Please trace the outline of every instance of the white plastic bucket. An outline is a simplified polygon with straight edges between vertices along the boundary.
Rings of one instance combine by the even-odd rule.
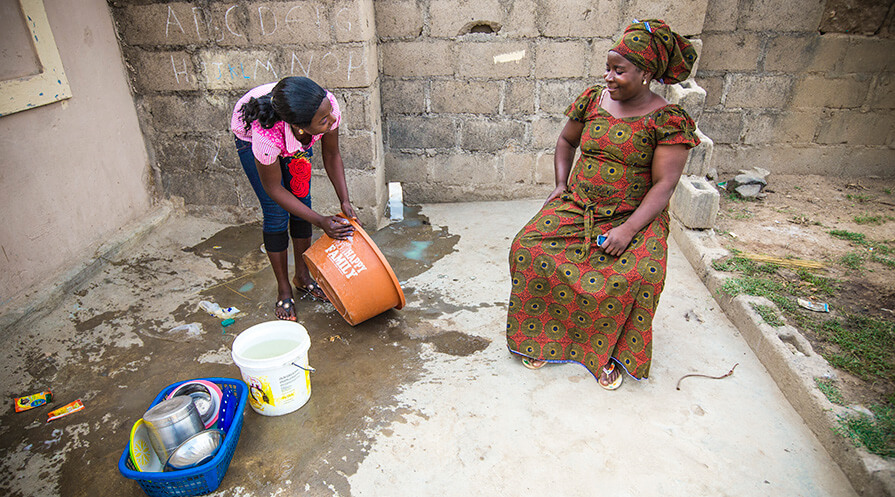
[[[296,322],[277,320],[254,325],[242,332],[234,341],[232,347],[232,359],[239,368],[243,379],[249,387],[249,403],[257,413],[269,416],[277,416],[290,413],[302,407],[308,400],[311,394],[310,373],[313,369],[308,364],[308,351],[310,347],[310,339],[306,329]]]

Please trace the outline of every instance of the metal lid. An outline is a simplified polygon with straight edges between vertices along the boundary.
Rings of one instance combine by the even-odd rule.
[[[192,398],[188,396],[178,396],[163,401],[149,409],[142,418],[147,422],[156,426],[167,426],[178,422],[190,416],[192,412],[196,411]]]

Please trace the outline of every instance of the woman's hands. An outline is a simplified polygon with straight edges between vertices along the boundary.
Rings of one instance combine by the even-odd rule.
[[[325,234],[331,238],[338,240],[343,240],[353,235],[354,231],[354,228],[347,219],[340,216],[321,216],[319,224],[317,226],[324,230]]]
[[[637,232],[632,232],[623,225],[610,229],[606,234],[605,232],[606,239],[600,247],[608,254],[617,257],[624,253],[636,233]]]
[[[555,187],[555,188],[548,196],[544,204],[546,205],[553,200],[560,196],[567,188],[565,184],[563,184]]]
[[[360,224],[355,211],[349,200],[346,200],[341,202],[340,206],[343,214],[349,218],[355,220]]]

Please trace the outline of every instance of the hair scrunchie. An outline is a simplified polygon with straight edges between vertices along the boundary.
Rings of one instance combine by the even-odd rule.
[[[686,39],[676,33],[662,20],[652,19],[640,21],[635,19],[625,30],[624,34],[610,50],[617,52],[642,70],[652,73],[654,78],[665,84],[671,84],[680,82],[686,79],[690,74],[697,57],[696,51]]]

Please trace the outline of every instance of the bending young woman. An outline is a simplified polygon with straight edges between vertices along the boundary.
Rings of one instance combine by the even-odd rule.
[[[263,242],[277,281],[277,299],[275,311],[277,319],[296,320],[292,284],[304,295],[326,301],[325,295],[311,277],[301,255],[310,245],[313,224],[335,239],[345,239],[354,232],[349,222],[339,216],[324,216],[312,210],[310,191],[312,145],[321,141],[324,167],[340,201],[342,212],[349,217],[357,218],[350,201],[345,179],[343,162],[339,151],[338,132],[341,116],[340,108],[334,96],[309,78],[287,77],[276,83],[265,84],[250,90],[237,103],[231,116],[231,127],[242,166],[260,202],[263,214]],[[288,271],[288,248],[290,231],[294,249],[295,275],[290,283]]]

